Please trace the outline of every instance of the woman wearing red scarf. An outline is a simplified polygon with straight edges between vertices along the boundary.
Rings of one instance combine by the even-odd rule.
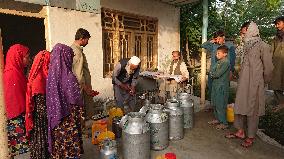
[[[29,74],[27,87],[26,100],[26,116],[25,114],[27,136],[30,137],[30,153],[31,151],[30,158],[33,159],[45,159],[49,158],[48,148],[47,135],[47,120],[46,101],[45,97],[46,91],[46,81],[48,72],[48,68],[50,60],[50,52],[46,51],[40,51],[35,57]]]
[[[14,44],[16,45],[11,46],[8,51],[6,57],[6,64],[4,70],[3,78],[4,82],[4,92],[6,111],[8,119],[7,123],[8,133],[8,143],[10,148],[10,152],[11,156],[13,156],[24,153],[28,152],[28,142],[25,135],[25,124],[24,117],[26,101],[25,95],[26,93],[27,80],[24,74],[24,69],[27,65],[29,61],[29,49],[25,46],[18,44]]]

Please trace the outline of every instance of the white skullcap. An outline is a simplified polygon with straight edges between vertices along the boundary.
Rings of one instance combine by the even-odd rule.
[[[136,56],[132,56],[129,61],[131,64],[135,65],[139,65],[140,63],[140,59]]]

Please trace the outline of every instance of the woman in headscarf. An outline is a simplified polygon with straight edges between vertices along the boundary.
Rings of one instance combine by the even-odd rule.
[[[47,80],[46,96],[46,100],[48,116],[48,135],[49,151],[53,158],[80,158],[80,154],[83,154],[81,127],[80,121],[82,116],[83,108],[83,100],[80,92],[80,88],[77,80],[75,76],[72,72],[72,66],[73,58],[74,54],[71,48],[63,44],[56,44],[53,49],[51,54],[50,63]]]
[[[262,40],[259,35],[259,31],[258,27],[254,22],[250,22],[244,36],[244,52],[238,84],[235,105],[234,109],[235,117],[234,125],[237,130],[237,132],[226,135],[227,138],[236,138],[245,139],[241,145],[244,147],[249,147],[253,144],[258,127],[259,119],[260,116],[264,115],[265,111],[265,86],[268,82],[273,69],[272,59],[272,55],[270,50],[270,46],[263,41]],[[245,126],[247,126],[247,133],[245,136]],[[244,127],[245,118],[246,119],[246,123]]]
[[[25,122],[24,118],[25,112],[26,98],[26,94],[27,80],[24,73],[24,68],[28,65],[29,59],[29,48],[20,44],[16,44],[11,46],[8,51],[6,57],[6,62],[4,70],[3,78],[4,84],[4,93],[6,110],[8,121],[7,120],[8,138],[8,144],[10,149],[10,153],[11,157],[20,154],[28,152],[28,141],[26,137]]]
[[[26,116],[25,114],[27,136],[30,137],[30,152],[31,150],[30,159],[49,159],[47,136],[47,120],[46,101],[45,97],[46,91],[46,81],[48,73],[48,68],[50,60],[50,52],[44,50],[38,53],[35,57],[29,75],[27,87],[26,100]]]

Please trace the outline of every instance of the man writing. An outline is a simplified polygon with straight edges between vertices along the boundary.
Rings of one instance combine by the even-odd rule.
[[[170,75],[180,75],[181,79],[180,77],[178,81],[177,81],[173,79],[169,79],[167,82],[166,91],[169,91],[171,97],[175,96],[179,89],[183,89],[184,88],[184,84],[186,84],[186,82],[189,78],[189,73],[187,69],[187,67],[184,61],[182,60],[181,59],[181,53],[178,51],[173,51],[172,54],[172,61],[168,68],[167,69],[167,73]]]

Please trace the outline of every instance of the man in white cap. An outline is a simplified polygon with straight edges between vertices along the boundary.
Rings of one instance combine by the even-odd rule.
[[[113,85],[115,99],[116,101],[116,105],[122,108],[124,108],[124,106],[130,106],[131,110],[134,111],[135,105],[134,94],[135,96],[135,88],[137,84],[137,80],[139,75],[140,67],[140,60],[137,56],[132,56],[130,59],[128,58],[121,59],[115,66],[114,70],[113,71],[112,81]]]

